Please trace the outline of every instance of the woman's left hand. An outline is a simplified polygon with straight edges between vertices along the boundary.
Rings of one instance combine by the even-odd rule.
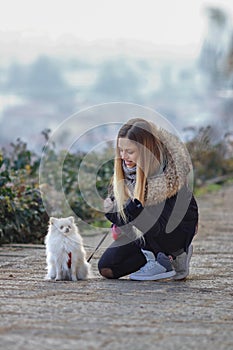
[[[141,203],[138,199],[135,198],[134,200],[130,199],[128,199],[125,206],[125,210],[126,214],[132,218],[130,219],[135,219],[141,212],[143,209],[143,207]]]

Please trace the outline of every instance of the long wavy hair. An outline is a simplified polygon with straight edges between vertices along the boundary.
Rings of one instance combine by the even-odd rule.
[[[133,197],[136,198],[144,205],[145,201],[147,178],[156,174],[164,163],[164,149],[162,144],[157,136],[158,132],[156,126],[152,123],[140,118],[134,118],[136,119],[131,119],[125,124],[121,128],[118,133],[117,139],[115,159],[114,165],[113,186],[114,197],[115,197],[120,214],[125,219],[123,208],[126,201],[130,196],[129,192],[125,184],[125,179],[120,152],[118,145],[119,138],[126,138],[135,143],[135,144],[139,150],[139,156],[137,160],[136,173],[136,180]]]

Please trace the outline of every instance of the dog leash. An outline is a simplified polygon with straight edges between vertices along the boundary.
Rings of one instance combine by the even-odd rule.
[[[87,260],[87,262],[91,262],[90,261],[96,252],[104,241],[107,236],[109,232],[107,231],[101,239],[94,251],[92,253]]]

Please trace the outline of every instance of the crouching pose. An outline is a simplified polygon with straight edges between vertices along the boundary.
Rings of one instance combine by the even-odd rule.
[[[186,278],[189,273],[189,265],[193,250],[191,242],[197,230],[198,216],[198,210],[196,202],[188,184],[188,176],[192,168],[189,155],[185,147],[179,139],[168,131],[156,127],[153,123],[137,118],[130,120],[122,126],[118,133],[113,177],[109,192],[109,197],[104,200],[105,215],[112,223],[113,236],[115,240],[105,251],[99,261],[98,266],[100,274],[107,278],[118,278],[128,275],[133,280],[157,280],[165,278],[172,278],[178,280]]]

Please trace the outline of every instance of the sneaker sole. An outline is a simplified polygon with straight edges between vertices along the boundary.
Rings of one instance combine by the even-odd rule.
[[[150,281],[150,280],[154,281],[156,280],[169,278],[175,276],[175,274],[176,274],[174,270],[170,271],[163,273],[146,277],[144,276],[133,276],[133,274],[130,275],[130,279],[132,280],[143,281]]]
[[[189,266],[190,262],[193,252],[193,247],[194,246],[190,245],[188,250],[187,259],[186,268],[186,272],[179,274],[174,274],[176,275],[172,278],[175,280],[182,280],[186,278],[189,274]]]

